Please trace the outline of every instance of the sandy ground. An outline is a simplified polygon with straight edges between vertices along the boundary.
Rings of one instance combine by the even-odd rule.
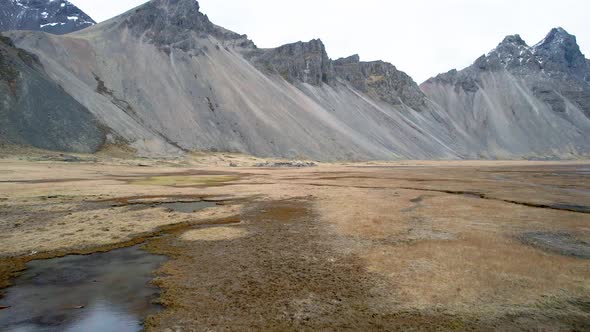
[[[346,164],[322,164],[317,167],[297,169],[255,168],[260,159],[237,155],[217,154],[170,160],[91,158],[86,161],[63,162],[39,158],[4,158],[0,162],[0,283],[5,286],[26,261],[71,253],[93,252],[146,241],[149,250],[172,257],[156,274],[155,283],[162,288],[162,301],[166,309],[146,321],[148,331],[260,330],[435,330],[589,330],[590,322],[590,162],[413,162]],[[192,202],[203,200],[218,204],[195,213],[180,213],[160,205],[171,202]],[[172,236],[150,238],[164,231]]]

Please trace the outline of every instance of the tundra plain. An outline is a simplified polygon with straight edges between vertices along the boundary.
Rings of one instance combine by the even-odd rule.
[[[6,157],[0,161],[0,286],[7,287],[29,261],[73,254],[85,254],[142,244],[146,250],[170,257],[154,274],[152,283],[161,289],[162,311],[145,319],[147,331],[259,330],[589,330],[590,324],[590,162],[483,161],[420,161],[326,164],[301,168],[253,167],[265,161],[241,155],[209,154],[170,160],[146,159],[118,159],[101,155],[72,157]],[[208,207],[192,214],[176,210],[169,204],[208,202]]]

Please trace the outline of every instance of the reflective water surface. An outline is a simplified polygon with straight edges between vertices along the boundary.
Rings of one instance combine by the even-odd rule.
[[[216,203],[210,202],[200,201],[195,202],[184,202],[166,203],[160,204],[160,206],[174,210],[175,212],[186,213],[191,213],[207,208],[216,206]]]
[[[0,331],[44,331],[83,331],[92,332],[115,331],[119,332],[138,331],[142,329],[141,322],[148,315],[156,312],[159,308],[151,302],[158,296],[158,290],[149,284],[154,270],[165,261],[166,257],[149,254],[137,247],[120,249],[105,253],[99,253],[86,256],[70,256],[48,260],[29,262],[26,272],[14,281],[14,286],[6,290],[6,297],[0,300],[0,305],[10,307],[0,311]]]

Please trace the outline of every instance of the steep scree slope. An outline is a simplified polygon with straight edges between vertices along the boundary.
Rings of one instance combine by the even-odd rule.
[[[521,157],[577,157],[588,151],[586,116],[573,102],[584,102],[585,96],[569,97],[565,114],[548,113],[536,104],[530,107],[529,94],[519,94],[519,88],[529,89],[514,78],[515,74],[502,66],[498,70],[512,87],[506,88],[502,82],[492,99],[489,92],[472,100],[462,95],[490,86],[480,72],[496,72],[489,69],[447,74],[457,76],[456,83],[435,85],[440,88],[423,87],[425,94],[410,77],[385,62],[362,62],[355,56],[334,61],[330,59],[321,40],[300,42],[273,49],[260,49],[245,36],[227,30],[212,23],[194,0],[153,0],[109,21],[63,36],[19,31],[10,33],[17,45],[37,55],[50,76],[99,119],[102,124],[141,153],[150,154],[168,154],[186,150],[237,151],[262,156],[301,157],[323,160],[351,160],[412,158],[423,159]],[[525,119],[520,122],[502,116],[506,111]],[[494,105],[494,98],[514,100],[508,104]],[[574,90],[561,89],[560,93],[574,96]],[[474,112],[471,108],[478,103],[486,106]],[[439,82],[456,79],[442,77]],[[465,84],[466,90],[454,89]],[[545,137],[546,129],[553,134]],[[451,102],[438,95],[450,97]],[[545,81],[554,82],[552,76]]]
[[[36,56],[16,47],[9,38],[0,35],[0,142],[5,143],[23,145],[29,145],[41,148],[54,150],[93,153],[104,143],[104,135],[97,120],[86,108],[69,95],[57,84],[50,79],[44,71]]]
[[[317,41],[271,50],[259,50],[245,37],[212,24],[205,15],[200,13],[198,3],[191,0],[154,0],[111,20],[66,36],[53,36],[30,32],[12,32],[18,45],[38,55],[51,76],[107,126],[142,153],[167,153],[184,150],[238,151],[263,156],[304,157],[326,160],[345,159],[457,158],[458,154],[447,144],[452,141],[444,126],[433,126],[438,118],[434,109],[415,111],[408,107],[376,100],[356,89],[346,80],[337,79],[321,43]],[[326,76],[317,80],[315,73],[301,73],[315,66],[317,60],[326,62]],[[287,68],[285,78],[273,70]],[[260,63],[268,63],[267,70],[259,70]]]

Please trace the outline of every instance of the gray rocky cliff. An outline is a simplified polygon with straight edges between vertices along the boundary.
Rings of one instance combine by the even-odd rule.
[[[411,77],[403,72],[398,70],[395,66],[389,63],[381,61],[361,62],[358,55],[354,55],[350,57],[339,59],[334,62],[335,75],[351,83],[354,88],[367,94],[375,99],[384,101],[393,105],[398,105],[405,104],[416,110],[422,109],[425,105],[425,96]]]
[[[307,42],[298,42],[281,46],[273,49],[257,49],[246,53],[246,57],[252,62],[261,70],[270,73],[277,73],[290,83],[301,82],[317,86],[330,83],[334,77],[334,73],[332,62],[328,56],[323,42],[318,39]]]
[[[193,0],[153,0],[139,7],[124,15],[124,22],[136,36],[142,36],[162,49],[168,52],[174,48],[189,52],[201,54],[206,50],[193,37],[204,39],[212,36],[221,41],[231,41],[236,46],[247,48],[255,48],[255,44],[244,35],[238,34],[213,24],[205,14],[201,13],[199,3]]]
[[[265,72],[278,74],[291,83],[306,83],[316,86],[324,84],[333,85],[340,79],[348,83],[359,92],[365,93],[374,99],[383,101],[392,105],[406,105],[416,110],[424,109],[425,103],[425,96],[412,78],[389,63],[381,61],[361,62],[358,55],[331,61],[321,40],[316,39],[308,42],[299,42],[285,45],[272,49],[258,49],[245,52],[246,57],[260,69]]]
[[[570,34],[562,28],[554,28],[549,33],[542,41],[531,48],[532,51],[541,64],[541,69],[551,75],[562,76],[570,75],[584,81],[590,72],[590,67],[588,67],[588,61],[581,52],[576,40],[576,37]]]

